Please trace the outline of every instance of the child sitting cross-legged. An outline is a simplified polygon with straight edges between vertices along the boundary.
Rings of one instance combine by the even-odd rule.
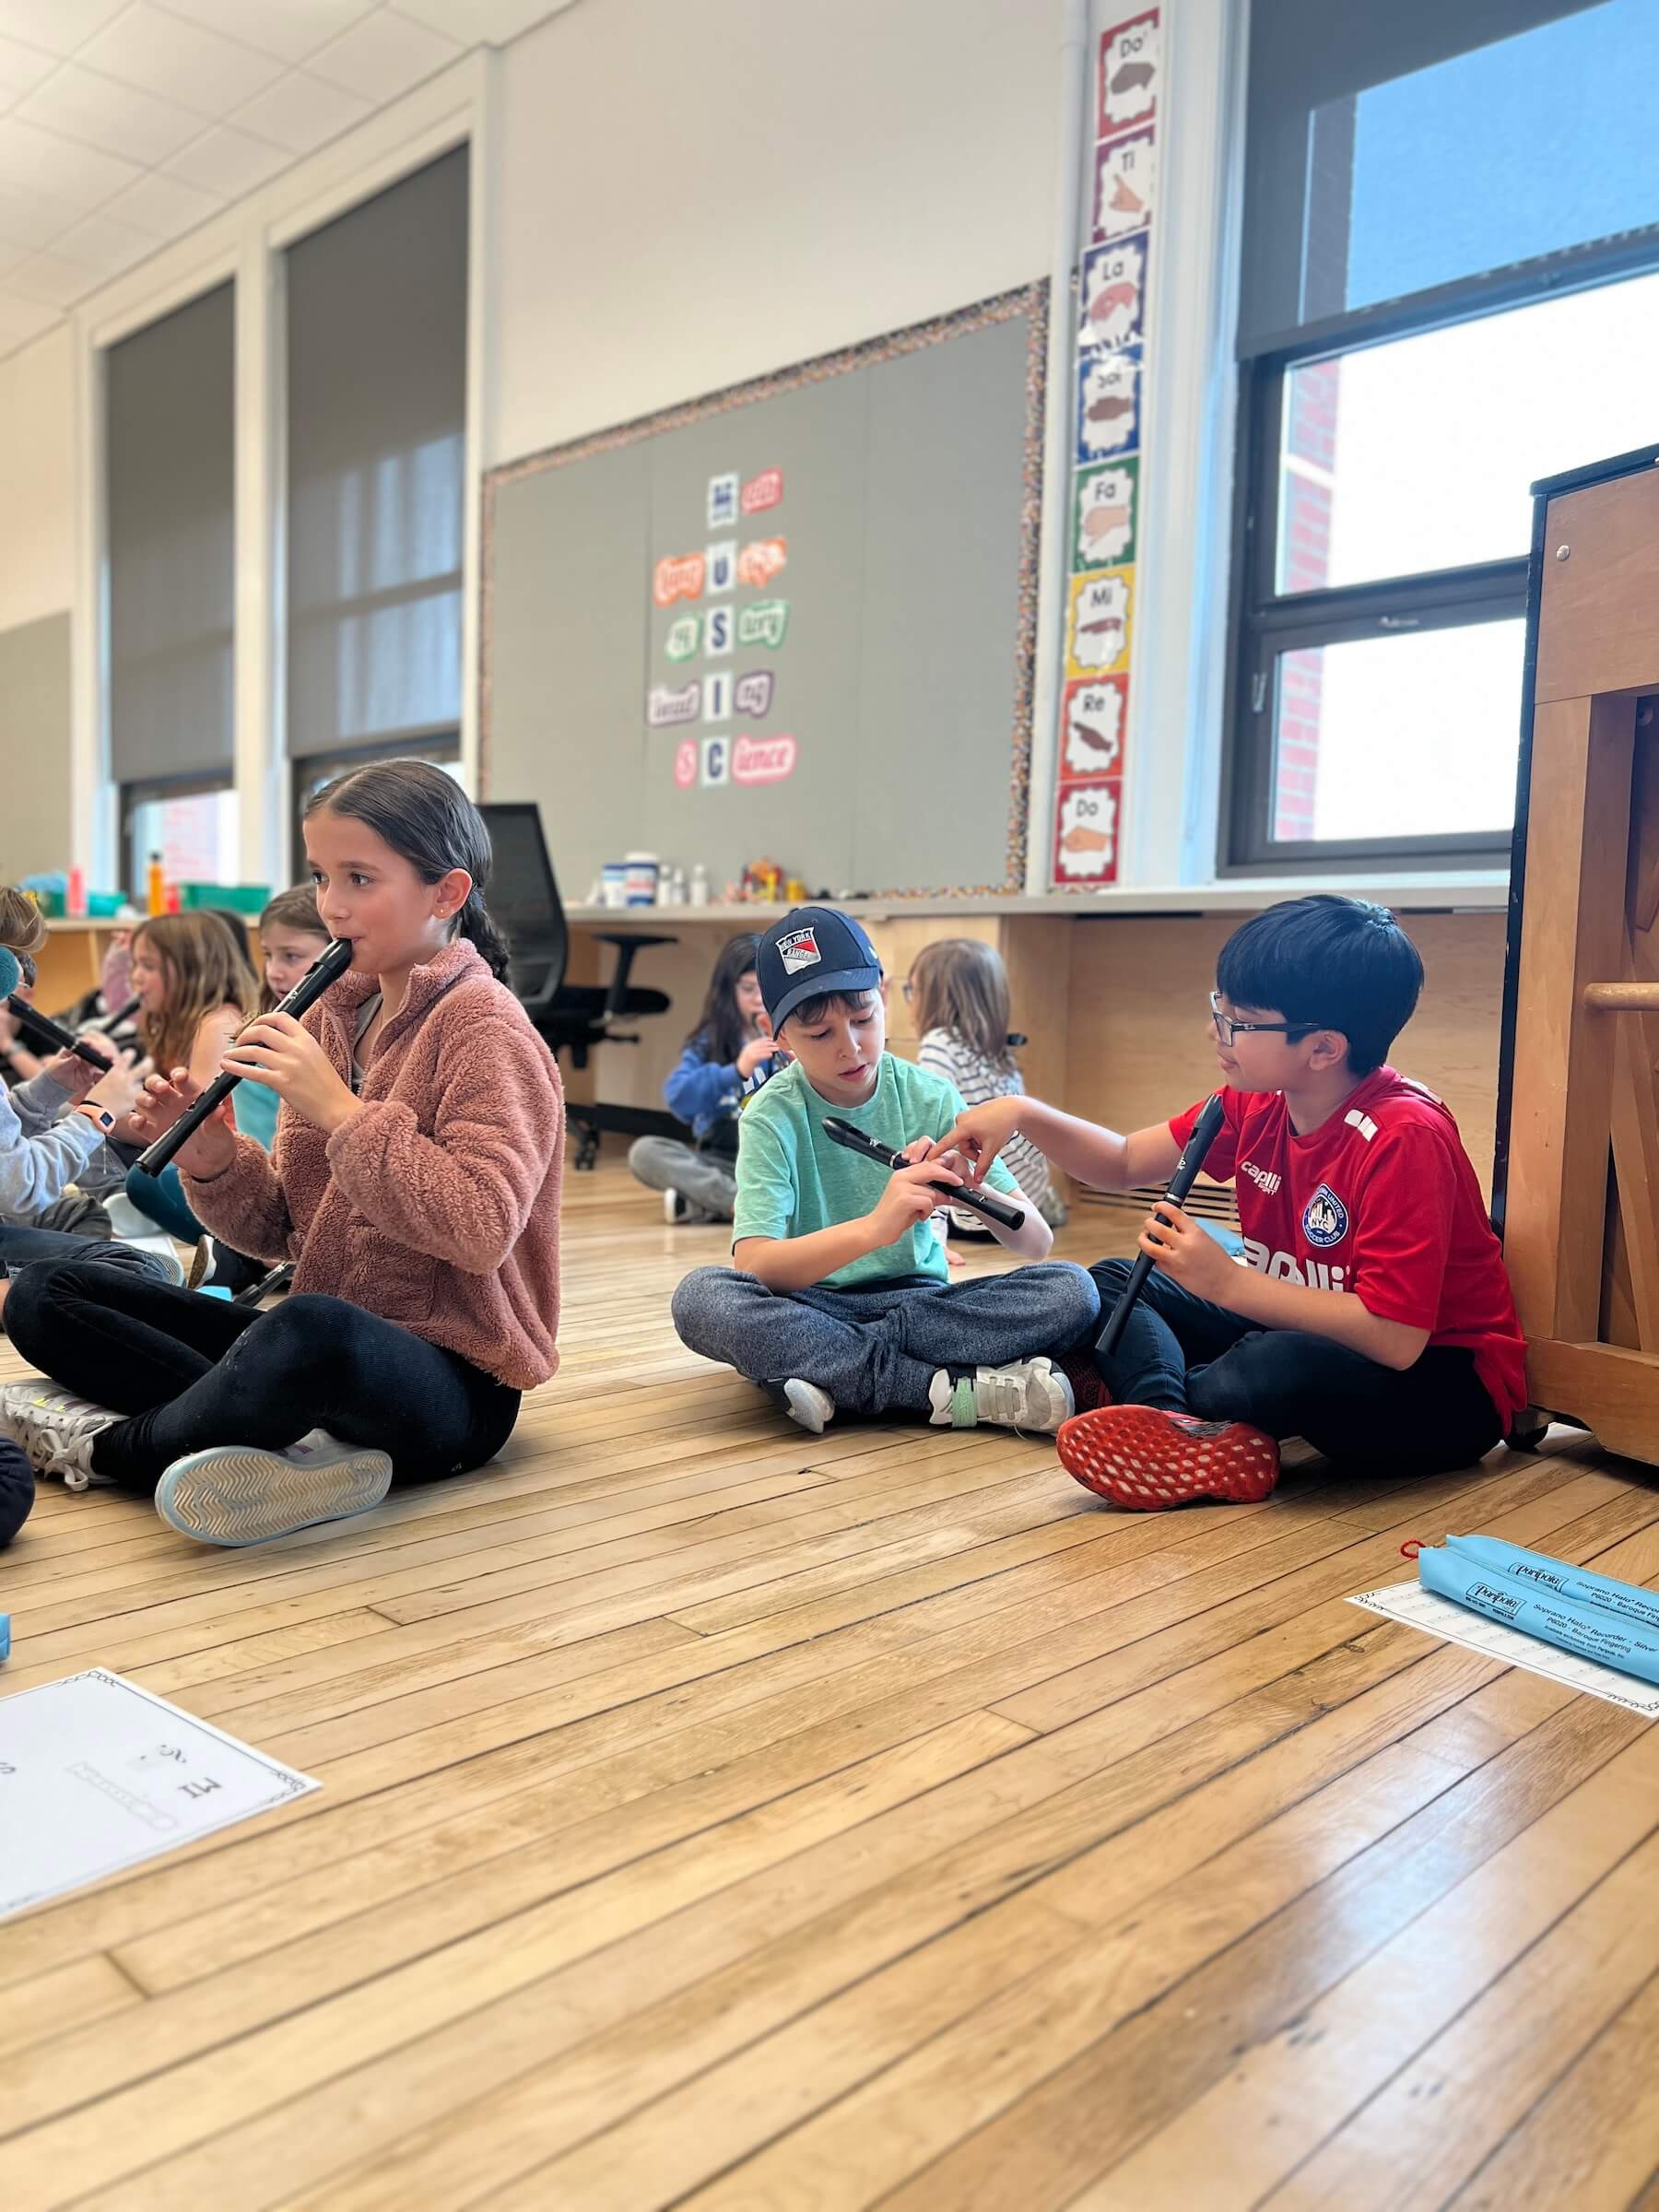
[[[887,1053],[881,965],[867,937],[853,918],[827,907],[800,907],[759,937],[755,960],[769,1027],[791,1063],[747,1102],[740,1121],[732,1268],[700,1268],[684,1278],[674,1298],[674,1323],[684,1343],[766,1387],[806,1429],[819,1432],[837,1412],[922,1414],[939,1426],[994,1425],[1053,1432],[1073,1410],[1072,1387],[1047,1355],[1077,1339],[1099,1311],[1088,1272],[1068,1264],[1031,1265],[997,1277],[948,1285],[945,1245],[934,1215],[958,1177],[948,1159],[918,1164],[963,1110],[959,1094],[940,1077]],[[899,1172],[834,1144],[823,1129],[829,1117],[841,1118],[912,1162]],[[1024,1260],[1043,1261],[1053,1234],[1033,1209],[1018,1230],[996,1227],[997,1241]],[[1017,1200],[1015,1179],[995,1161],[983,1180]]]
[[[1222,947],[1209,1010],[1226,1116],[1204,1166],[1216,1180],[1235,1180],[1247,1266],[1234,1263],[1195,1218],[1164,1202],[1148,1217],[1139,1245],[1156,1263],[1113,1353],[1092,1358],[1108,1403],[1078,1415],[1060,1434],[1061,1461],[1078,1480],[1122,1506],[1147,1510],[1206,1496],[1259,1500],[1277,1483],[1279,1440],[1300,1436],[1347,1472],[1403,1476],[1447,1472],[1475,1462],[1501,1440],[1526,1399],[1524,1347],[1498,1242],[1450,1110],[1384,1061],[1415,1007],[1424,977],[1419,955],[1390,912],[1361,900],[1322,894],[1279,904],[1248,921]],[[1105,1190],[1167,1182],[1204,1104],[1126,1136],[1018,1097],[969,1111],[939,1141],[942,1157],[993,1160],[1018,1130],[1078,1180]],[[1112,1259],[1093,1269],[1109,1316],[1132,1264]]]

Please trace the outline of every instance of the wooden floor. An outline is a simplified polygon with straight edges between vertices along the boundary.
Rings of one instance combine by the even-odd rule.
[[[1415,1487],[1337,1482],[1309,1467],[1264,1505],[1127,1517],[1071,1484],[1045,1441],[848,1423],[814,1440],[674,1340],[666,1297],[684,1268],[721,1254],[720,1231],[675,1231],[612,1165],[569,1183],[564,1365],[491,1470],[394,1500],[368,1521],[243,1554],[193,1549],[136,1502],[50,1491],[0,1570],[16,1648],[0,1689],[107,1665],[322,1779],[319,1794],[0,1928],[0,2206],[216,2212],[587,2212],[588,2207],[1195,2207],[1659,2206],[1659,1729],[1350,1607],[1347,1594],[1406,1576],[1402,1540],[1485,1529],[1637,1579],[1659,1578],[1659,1482],[1582,1440]],[[1089,1257],[1099,1213],[1064,1243]]]

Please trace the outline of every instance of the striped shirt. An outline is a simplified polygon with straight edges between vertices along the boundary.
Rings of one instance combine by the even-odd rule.
[[[954,1030],[941,1028],[930,1030],[920,1040],[918,1064],[955,1086],[970,1110],[1000,1096],[1024,1095],[1024,1082],[1017,1068],[995,1066]],[[1016,1135],[999,1157],[1014,1177],[1027,1201],[1046,1218],[1053,1204],[1048,1160],[1037,1147],[1022,1135]],[[951,1220],[965,1230],[983,1230],[983,1219],[966,1209],[953,1208]]]

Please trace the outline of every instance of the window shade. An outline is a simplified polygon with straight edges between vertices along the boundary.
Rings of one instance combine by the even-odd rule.
[[[287,257],[288,534],[288,747],[295,759],[421,737],[457,727],[461,710],[462,569],[466,329],[467,151],[459,148],[290,247]]]
[[[1659,65],[1659,11],[1650,0],[1397,0],[1385,6],[1332,6],[1329,0],[1253,0],[1251,26],[1239,350],[1245,357],[1286,347],[1306,328],[1363,315],[1381,302],[1476,280],[1488,273],[1643,229],[1653,222],[1651,124],[1630,88],[1651,82]]]
[[[112,777],[120,783],[230,773],[233,750],[234,494],[234,294],[228,283],[109,348],[105,358],[105,449],[109,604],[109,703]]]

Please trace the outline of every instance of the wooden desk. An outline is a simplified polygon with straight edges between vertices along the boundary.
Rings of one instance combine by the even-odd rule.
[[[111,940],[118,930],[134,926],[133,923],[112,920],[57,920],[48,921],[48,943],[34,956],[38,973],[36,1002],[43,1011],[54,1013],[67,1008],[100,983],[103,960]]]

